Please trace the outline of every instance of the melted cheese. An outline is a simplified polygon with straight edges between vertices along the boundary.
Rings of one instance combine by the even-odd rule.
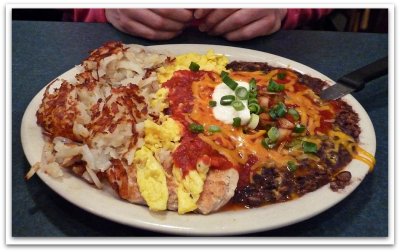
[[[376,162],[375,157],[362,148],[356,143],[352,137],[342,132],[332,130],[328,132],[328,135],[332,141],[333,141],[335,146],[334,147],[335,152],[338,152],[341,144],[350,154],[351,154],[353,158],[361,161],[365,163],[369,166],[371,172]]]
[[[321,107],[317,104],[313,102],[313,98],[315,98],[315,95],[313,91],[309,89],[303,91],[297,92],[286,92],[288,99],[286,99],[286,104],[291,105],[297,106],[296,108],[299,112],[302,124],[307,126],[307,129],[311,136],[316,134],[316,128],[320,127],[321,117],[318,111],[328,110],[333,113],[334,112],[333,108],[328,104]]]
[[[301,155],[307,155],[302,151],[289,151],[284,148],[284,143],[280,144],[277,149],[267,149],[262,146],[261,142],[266,132],[261,130],[254,134],[245,134],[241,128],[235,128],[230,125],[225,124],[215,118],[211,109],[208,105],[209,100],[211,100],[214,88],[220,83],[220,78],[216,75],[212,78],[207,75],[201,80],[192,83],[192,88],[194,99],[194,104],[192,112],[188,115],[188,119],[202,124],[206,130],[211,125],[216,125],[221,128],[221,132],[210,134],[206,132],[198,135],[200,138],[214,149],[227,158],[236,168],[246,164],[251,154],[255,156],[259,159],[251,168],[256,170],[265,164],[273,162],[278,167],[282,167],[286,166],[288,161],[294,161],[295,157]],[[300,122],[307,127],[308,133],[305,140],[316,144],[320,146],[322,140],[320,136],[322,133],[317,130],[321,125],[321,118],[320,111],[328,111],[334,114],[334,107],[330,104],[321,104],[321,102],[312,90],[308,89],[296,91],[294,86],[297,81],[297,77],[293,72],[287,71],[289,82],[285,83],[286,105],[293,105],[300,114]],[[368,164],[372,170],[375,161],[374,157],[357,145],[352,138],[341,132],[332,133],[331,130],[329,138],[335,138],[335,150],[338,151],[340,144],[344,146],[354,158],[362,161]],[[255,78],[259,83],[267,84],[271,78],[276,78],[277,69],[266,74],[262,72],[253,72],[250,76],[248,73],[234,72],[230,76],[237,81],[249,82],[251,78]],[[309,155],[312,158],[317,156]]]
[[[255,169],[272,160],[280,167],[286,165],[289,160],[293,160],[293,157],[282,151],[270,150],[265,149],[261,143],[263,136],[266,133],[263,129],[252,135],[245,134],[242,129],[233,127],[218,120],[213,116],[212,109],[208,106],[208,102],[211,98],[212,92],[216,85],[220,83],[218,77],[215,81],[206,76],[203,80],[192,83],[192,89],[195,100],[192,112],[191,111],[190,118],[195,121],[200,122],[206,129],[211,125],[217,125],[221,128],[221,132],[213,134],[199,134],[199,137],[213,148],[223,155],[236,167],[243,165],[248,161],[250,155],[255,155],[258,159],[257,163],[252,167]]]

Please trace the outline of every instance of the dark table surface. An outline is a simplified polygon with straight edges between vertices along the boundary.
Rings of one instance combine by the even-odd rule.
[[[23,153],[20,136],[21,120],[24,112],[32,98],[51,80],[82,61],[90,50],[98,47],[107,41],[114,40],[145,45],[163,44],[129,36],[118,31],[108,24],[100,24],[48,22],[12,21],[12,237],[53,237],[148,236],[167,236],[164,234],[152,232],[115,223],[91,214],[68,202],[59,196],[49,188],[36,176],[28,181],[24,181],[24,174],[31,168]],[[368,175],[358,188],[344,200],[330,209],[308,220],[279,229],[248,235],[271,237],[275,236],[306,237],[385,237],[389,235],[388,224],[388,77],[381,77],[370,84],[362,91],[354,95],[368,113],[375,128],[377,140],[376,164],[374,172]],[[229,42],[221,38],[207,36],[194,30],[190,30],[179,37],[164,43],[176,44],[187,43],[224,45],[253,49],[279,55],[297,61],[317,70],[333,79],[388,54],[388,36],[384,34],[374,34],[308,31],[281,31],[271,36],[238,43]]]

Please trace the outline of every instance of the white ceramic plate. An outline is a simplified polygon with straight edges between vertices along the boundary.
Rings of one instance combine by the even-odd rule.
[[[96,189],[80,179],[69,174],[60,179],[54,179],[39,171],[38,176],[53,190],[72,203],[92,213],[110,220],[132,226],[160,232],[185,235],[222,235],[239,234],[269,230],[293,224],[312,217],[333,206],[345,198],[361,183],[368,171],[368,166],[358,160],[354,160],[345,168],[350,171],[353,177],[350,185],[340,192],[333,192],[327,185],[298,199],[284,203],[274,204],[258,208],[218,212],[208,215],[191,214],[179,215],[175,212],[166,211],[159,213],[150,212],[147,207],[131,204],[116,197],[112,190],[101,191]],[[329,83],[334,83],[328,77],[308,67],[294,61],[274,55],[258,51],[239,48],[212,45],[181,44],[177,45],[163,45],[148,47],[160,51],[167,51],[179,54],[190,52],[206,53],[209,49],[213,49],[217,53],[227,55],[231,61],[237,60],[268,62],[272,65],[292,68],[302,73],[325,80]],[[40,161],[43,142],[40,128],[36,125],[36,113],[44,93],[44,87],[33,99],[27,108],[22,121],[21,134],[23,148],[30,165]],[[360,142],[361,147],[374,155],[376,147],[376,142],[374,129],[370,119],[364,109],[352,96],[348,95],[344,98],[353,108],[359,114],[361,127]],[[78,68],[74,68],[57,78],[72,80]]]

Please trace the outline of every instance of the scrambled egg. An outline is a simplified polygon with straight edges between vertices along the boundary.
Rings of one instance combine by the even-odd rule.
[[[182,214],[193,211],[193,210],[197,209],[197,202],[200,197],[200,195],[203,190],[204,182],[206,178],[209,168],[209,164],[205,164],[203,161],[199,161],[197,164],[196,170],[192,170],[183,178],[181,169],[174,166],[172,172],[174,177],[178,184],[177,194],[178,198],[178,213]]]
[[[161,148],[163,148],[171,152],[176,146],[181,137],[181,126],[176,121],[171,118],[167,116],[162,116],[159,118],[163,121],[161,125],[159,125],[148,119],[144,123],[144,129],[145,135],[144,139],[145,141],[145,145],[154,152]]]
[[[168,197],[168,190],[166,180],[166,174],[164,168],[156,158],[155,154],[162,150],[171,152],[176,148],[181,137],[181,125],[170,117],[166,116],[160,118],[162,122],[160,126],[149,119],[144,122],[145,142],[143,147],[136,151],[134,159],[137,170],[137,180],[140,192],[151,210],[157,211],[167,209]],[[177,183],[178,209],[178,214],[183,214],[197,209],[196,203],[200,197],[209,168],[209,164],[205,161],[198,161],[196,169],[191,170],[184,178],[180,168],[174,166],[172,172],[173,177]]]
[[[168,196],[168,190],[166,182],[166,173],[159,161],[155,158],[160,151],[167,151],[171,153],[177,146],[181,137],[182,126],[177,122],[171,118],[160,113],[160,125],[148,119],[144,123],[145,143],[143,147],[136,151],[134,159],[137,169],[137,179],[140,192],[151,210],[164,210],[167,208]],[[196,169],[191,170],[184,178],[180,168],[174,166],[172,172],[173,177],[177,183],[178,209],[178,214],[183,214],[197,209],[196,203],[200,197],[208,171],[209,165],[202,161],[198,161]],[[194,62],[200,65],[200,70],[213,71],[218,73],[224,70],[228,60],[224,55],[216,55],[212,49],[205,54],[190,53],[177,56],[174,62],[167,66],[158,69],[158,77],[159,83],[163,83],[172,77],[173,73],[178,70],[188,70],[191,62]],[[157,111],[162,111],[169,106],[167,100],[168,88],[160,88],[152,98],[150,102],[151,108]]]
[[[137,180],[140,192],[142,196],[145,200],[151,210],[158,211],[167,209],[168,195],[168,190],[166,181],[166,177],[162,166],[154,157],[152,151],[145,146],[135,152],[135,160],[137,171]]]
[[[226,70],[225,66],[228,62],[228,58],[223,55],[216,55],[213,50],[208,50],[207,54],[189,53],[180,55],[176,57],[174,62],[166,67],[162,67],[158,69],[158,79],[160,83],[163,83],[170,79],[175,71],[180,70],[188,70],[191,62],[195,62],[200,66],[200,70],[213,71],[219,73],[224,70]]]
[[[134,159],[137,170],[137,180],[140,192],[151,210],[158,211],[167,209],[168,195],[168,190],[166,180],[166,175],[163,167],[155,157],[155,153],[161,150],[172,151],[177,145],[181,137],[181,126],[174,120],[165,115],[161,117],[162,124],[159,125],[148,119],[144,122],[145,142],[143,147],[136,151]]]
[[[161,112],[166,108],[169,106],[168,102],[166,99],[168,95],[168,89],[166,88],[160,88],[155,94],[150,103],[150,107],[156,111]]]

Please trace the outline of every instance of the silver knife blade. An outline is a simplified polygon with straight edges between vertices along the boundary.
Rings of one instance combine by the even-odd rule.
[[[354,91],[355,91],[355,89],[340,83],[337,83],[321,91],[320,95],[321,99],[326,100],[335,100],[340,98]]]

